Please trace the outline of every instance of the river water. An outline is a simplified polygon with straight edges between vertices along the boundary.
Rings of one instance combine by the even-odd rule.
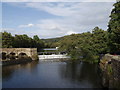
[[[25,64],[12,65],[8,66],[3,66],[2,71],[2,84],[3,88],[101,88],[100,81],[100,79],[98,75],[97,68],[97,64],[92,64],[80,62],[54,62],[48,61],[44,62],[38,61],[35,61]]]

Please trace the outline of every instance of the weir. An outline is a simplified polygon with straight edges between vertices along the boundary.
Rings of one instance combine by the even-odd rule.
[[[71,57],[66,55],[68,54],[64,51],[60,52],[59,50],[58,52],[58,47],[54,48],[47,48],[43,49],[43,52],[38,52],[40,62],[41,61],[49,61],[47,60],[52,61],[50,60],[55,61],[57,60],[58,61],[61,59],[69,59]]]
[[[63,54],[57,55],[53,54],[55,55],[39,55],[39,60],[44,59],[61,59],[62,57],[62,59],[66,58],[70,58],[71,57],[66,55],[68,54],[61,55]]]

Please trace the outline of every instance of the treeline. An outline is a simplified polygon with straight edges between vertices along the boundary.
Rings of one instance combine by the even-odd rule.
[[[46,39],[42,39],[44,42],[46,47],[49,48],[53,48],[58,47],[58,45],[59,41],[63,39],[63,37],[59,37],[57,38],[52,38]]]
[[[44,42],[36,35],[32,37],[34,38],[29,37],[25,34],[21,35],[18,35],[12,36],[11,33],[5,32],[1,32],[2,34],[2,48],[38,48],[38,50],[39,50],[44,47],[45,47]]]
[[[90,61],[91,58],[91,61],[96,60],[98,60],[99,56],[99,54],[104,54],[109,52],[107,45],[108,44],[107,42],[107,38],[108,32],[103,30],[98,27],[96,27],[91,31],[93,32],[88,32],[80,34],[74,34],[67,36],[66,36],[61,40],[59,42],[58,47],[59,45],[59,50],[62,51],[64,51],[68,53],[72,58],[73,59],[78,59],[82,58],[82,59]]]
[[[108,23],[108,29],[105,31],[99,28],[100,27],[96,27],[91,31],[93,32],[88,32],[80,34],[74,34],[62,37],[62,39],[59,39],[58,42],[54,42],[53,45],[59,46],[59,50],[62,51],[66,51],[73,59],[77,59],[84,58],[86,60],[90,61],[91,58],[91,61],[98,60],[100,54],[104,54],[108,53],[116,55],[119,54],[120,56],[120,1],[118,2],[117,2],[113,5],[114,7],[112,11],[111,10],[110,21]]]

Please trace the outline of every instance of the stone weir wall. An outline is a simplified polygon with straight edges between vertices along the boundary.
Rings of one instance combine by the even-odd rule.
[[[38,60],[37,48],[0,48],[0,62],[1,60],[3,65],[9,64],[20,63],[34,60]]]
[[[100,67],[101,71],[102,83],[104,87],[113,88],[115,88],[120,89],[120,56],[118,55],[114,55],[106,54],[100,61]]]

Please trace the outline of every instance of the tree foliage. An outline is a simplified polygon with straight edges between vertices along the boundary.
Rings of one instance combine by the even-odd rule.
[[[36,35],[32,37],[34,38],[29,37],[25,34],[21,35],[18,35],[12,36],[11,33],[6,32],[2,32],[2,47],[5,48],[38,48],[38,50],[39,50],[44,47],[44,42]]]
[[[74,34],[66,36],[61,40],[58,42],[60,42],[59,47],[61,48],[58,48],[62,51],[66,51],[72,58],[77,59],[81,58],[82,57],[86,59],[84,60],[88,60],[92,59],[93,60],[98,59],[98,55],[101,54],[107,53],[108,52],[107,43],[107,33],[108,35],[107,31],[105,31],[99,28],[100,27],[95,27],[92,32],[93,33],[88,32],[80,34]]]
[[[3,34],[2,32],[2,47],[5,48],[9,48],[13,47],[13,43],[12,43],[14,39],[12,35],[11,34],[11,33],[4,32]]]
[[[44,41],[45,47],[50,48],[54,48],[58,46],[59,45],[59,41],[64,37],[60,37],[56,38],[52,38],[46,39],[41,39]]]
[[[110,52],[116,54],[120,54],[120,1],[114,4],[114,8],[111,13],[110,18],[110,19],[108,27],[108,34],[109,32],[108,37],[108,41],[109,41],[108,45],[110,49]]]

